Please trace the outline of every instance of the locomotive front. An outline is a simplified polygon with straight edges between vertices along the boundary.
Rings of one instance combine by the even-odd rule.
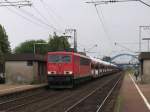
[[[48,83],[50,88],[57,88],[72,87],[73,85],[73,60],[73,56],[71,52],[49,52],[47,58],[47,69]]]

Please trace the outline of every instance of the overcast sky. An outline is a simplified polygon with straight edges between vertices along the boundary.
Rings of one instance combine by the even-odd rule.
[[[91,52],[98,52],[93,54],[88,54],[93,56],[114,55],[120,52],[127,52],[123,47],[115,46],[113,42],[117,42],[122,45],[133,50],[134,51],[138,51],[139,31],[139,25],[150,25],[150,8],[138,2],[134,2],[118,3],[102,5],[97,6],[100,15],[104,25],[105,31],[104,30],[96,12],[94,5],[85,3],[85,2],[89,0],[32,0],[33,6],[31,7],[16,8],[14,7],[0,7],[0,22],[5,28],[9,37],[9,41],[11,42],[11,47],[13,48],[22,42],[26,40],[33,39],[43,39],[48,40],[48,35],[53,33],[54,29],[49,26],[55,27],[60,34],[67,28],[73,28],[77,29],[78,47],[79,50],[83,51],[84,48],[89,49],[97,43],[98,47],[91,49]],[[142,31],[142,38],[149,37],[150,32]],[[142,47],[145,51],[147,47],[146,41],[142,41],[145,43]],[[145,2],[150,4],[150,2],[146,1]],[[9,0],[12,1],[18,1],[16,0]],[[5,0],[0,0],[1,2]]]

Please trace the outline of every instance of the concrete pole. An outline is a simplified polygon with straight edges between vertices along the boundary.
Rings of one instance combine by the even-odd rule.
[[[77,52],[77,32],[75,28],[74,31],[74,51]]]
[[[36,53],[35,48],[35,44],[37,43],[34,43],[34,48],[33,46],[34,50],[34,55]]]
[[[148,41],[148,53],[149,51],[149,39]]]
[[[139,53],[141,53],[141,30],[142,26],[139,26]]]

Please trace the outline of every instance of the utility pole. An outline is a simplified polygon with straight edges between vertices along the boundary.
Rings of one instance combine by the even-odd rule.
[[[74,35],[74,51],[77,52],[77,30],[75,29],[66,29],[65,32],[68,33],[66,32],[72,33],[73,31]]]
[[[32,5],[31,1],[27,0],[17,1],[11,1],[11,2],[7,0],[3,1],[5,2],[0,2],[0,7],[14,6],[21,8],[20,7],[28,6],[32,6]]]
[[[141,28],[143,27],[139,26],[139,53],[141,53]]]

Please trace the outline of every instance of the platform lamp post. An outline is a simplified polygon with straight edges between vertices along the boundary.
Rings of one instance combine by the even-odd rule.
[[[34,43],[34,47],[33,45],[34,50],[34,54],[36,54],[36,45],[48,45],[48,43]]]

